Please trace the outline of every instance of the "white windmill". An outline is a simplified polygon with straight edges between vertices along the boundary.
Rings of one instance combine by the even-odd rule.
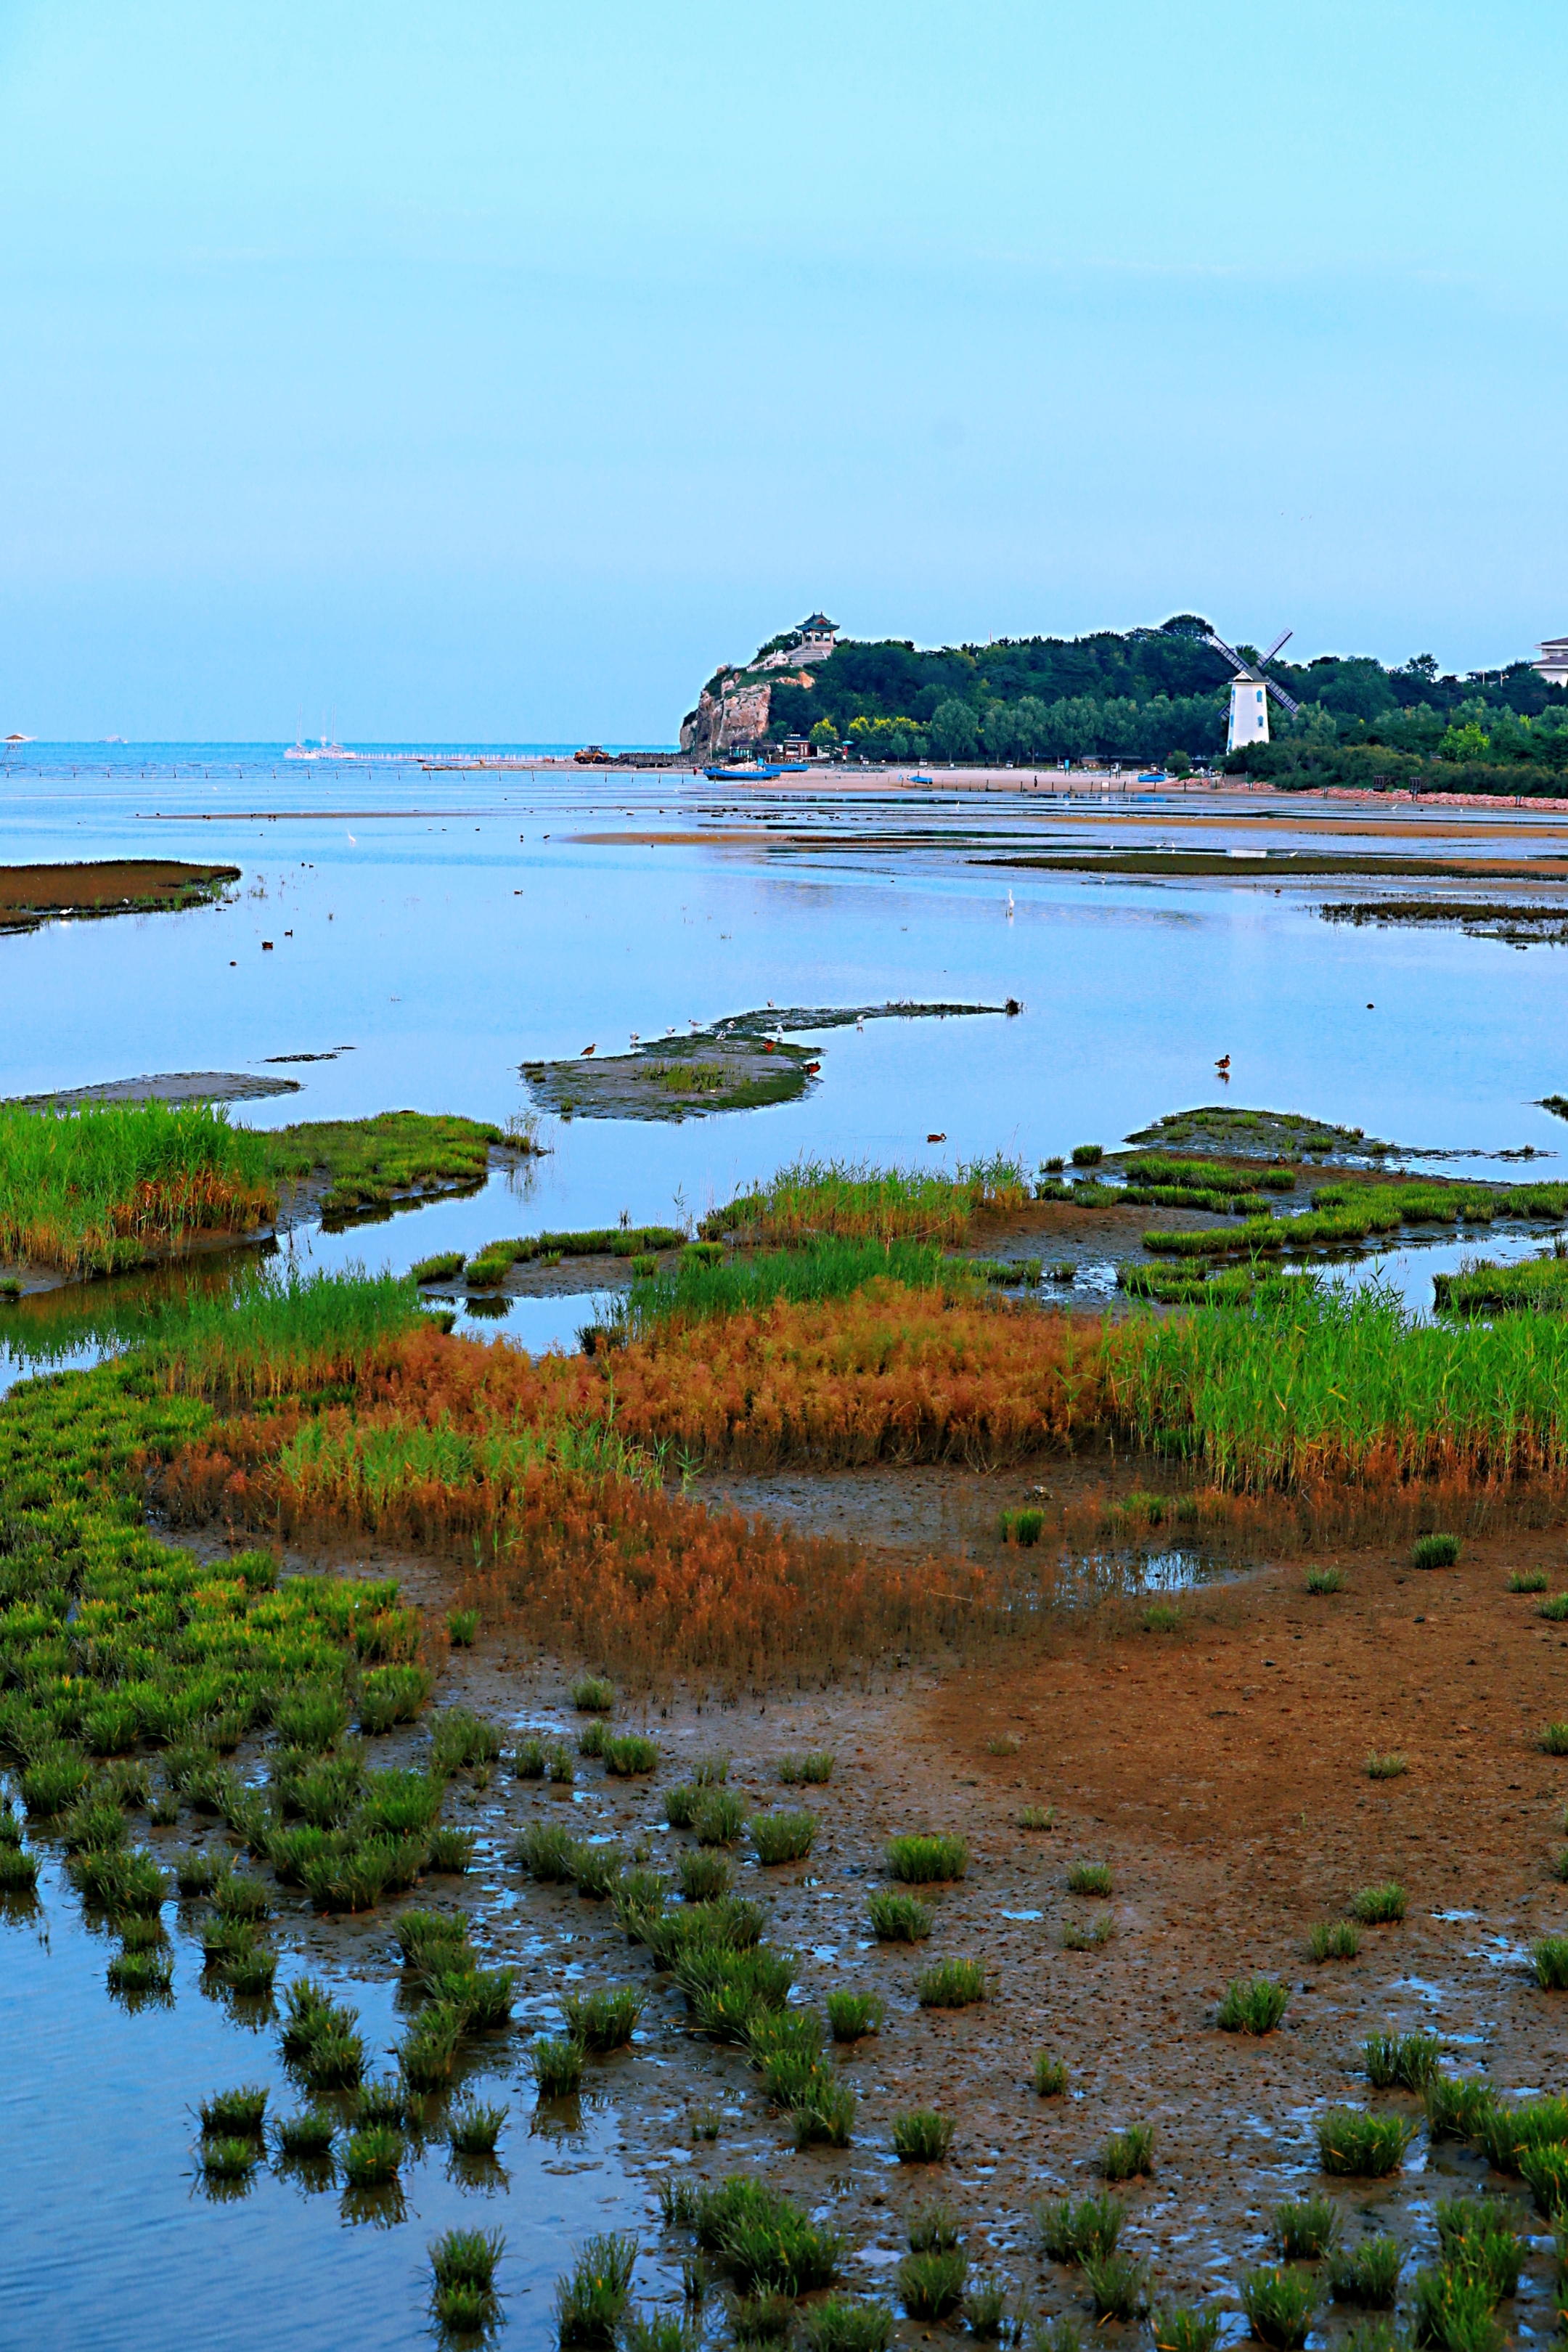
[[[1237,674],[1231,685],[1226,751],[1268,741],[1268,697],[1271,697],[1290,716],[1296,716],[1300,705],[1271,677],[1265,675],[1262,666],[1276,656],[1293,633],[1287,629],[1254,665],[1211,631],[1203,640],[1230,664]]]

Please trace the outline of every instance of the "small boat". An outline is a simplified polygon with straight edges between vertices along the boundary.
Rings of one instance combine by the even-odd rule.
[[[1137,781],[1141,783],[1159,783],[1169,780],[1165,771],[1156,771],[1138,774]]]
[[[286,760],[345,761],[357,759],[360,755],[345,750],[341,744],[331,742],[323,736],[318,745],[311,745],[301,740],[285,750],[283,755]]]
[[[771,780],[785,771],[777,764],[750,763],[732,766],[713,766],[706,768],[703,772],[710,781],[752,782]]]

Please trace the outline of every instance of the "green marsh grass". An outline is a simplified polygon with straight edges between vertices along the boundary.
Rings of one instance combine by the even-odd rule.
[[[1519,2226],[1521,2217],[1512,2199],[1454,2196],[1439,2200],[1436,2213],[1443,2266],[1487,2280],[1493,2304],[1514,2296],[1529,2249],[1528,2239]],[[1557,2208],[1537,2196],[1538,2208],[1549,2220]]]
[[[1028,1805],[1021,1809],[1016,1818],[1017,1827],[1029,1832],[1047,1832],[1055,1828],[1058,1810],[1055,1806]]]
[[[921,2007],[952,2009],[973,2005],[984,2000],[986,1993],[986,1973],[983,1963],[968,1958],[949,1958],[932,1963],[917,1977],[917,1998]]]
[[[1553,1935],[1541,1938],[1530,1948],[1530,1957],[1538,1984],[1543,1989],[1551,1990],[1568,1990],[1568,1936]]]
[[[574,1875],[575,1844],[569,1827],[563,1823],[535,1822],[529,1824],[517,1843],[514,1856],[523,1869],[535,1878],[547,1883],[570,1883]]]
[[[1067,1874],[1067,1884],[1070,1892],[1107,1898],[1112,1892],[1112,1878],[1109,1863],[1080,1858],[1069,1864]]]
[[[628,2045],[647,1994],[634,1987],[605,1988],[587,1994],[572,1992],[562,1995],[561,2004],[572,2038],[592,2053],[607,2053]]]
[[[107,1967],[107,1982],[110,1991],[132,1996],[166,1995],[174,1989],[174,1960],[170,1954],[153,1948],[127,1948],[111,1957]],[[0,1873],[0,1888],[4,1888],[4,1875]]]
[[[893,2117],[891,2129],[893,2150],[900,2161],[928,2163],[946,2160],[956,2128],[955,2120],[931,2109],[915,2109]]]
[[[1309,1569],[1305,1581],[1305,1590],[1309,1594],[1323,1596],[1340,1593],[1345,1590],[1345,1580],[1342,1571],[1335,1567]]]
[[[570,1694],[574,1706],[580,1713],[608,1714],[613,1710],[616,1696],[614,1685],[608,1678],[592,1674],[584,1674],[575,1679],[570,1686]]]
[[[985,2274],[971,2281],[966,2289],[962,2308],[964,2326],[971,2336],[979,2342],[995,2342],[1002,2336],[1006,2323],[1007,2310],[1007,2292],[1005,2283],[993,2274]]]
[[[815,1815],[804,1811],[753,1815],[748,1826],[760,1863],[767,1866],[801,1860],[810,1854],[817,1824]]]
[[[1285,2200],[1274,2209],[1273,2231],[1278,2250],[1283,2261],[1318,2260],[1334,2245],[1342,2222],[1341,2209],[1332,2199],[1320,2192],[1307,2197]]]
[[[1438,2035],[1415,2032],[1392,2035],[1381,2032],[1371,2035],[1364,2043],[1363,2055],[1369,2081],[1374,2089],[1403,2088],[1421,2095],[1438,2070],[1440,2047]]]
[[[1506,1589],[1510,1594],[1532,1594],[1545,1591],[1550,1584],[1547,1573],[1542,1570],[1512,1571],[1507,1580]]]
[[[1353,2250],[1331,2249],[1328,2268],[1329,2287],[1333,2299],[1366,2308],[1393,2310],[1395,2304],[1404,2257],[1396,2238],[1383,2232],[1364,2238]]]
[[[280,2118],[277,2126],[278,2148],[282,2157],[318,2161],[331,2155],[337,2132],[337,2120],[328,2110],[311,2107]]]
[[[732,1846],[738,1842],[746,1826],[746,1812],[741,1799],[726,1787],[717,1787],[705,1791],[696,1807],[691,1824],[700,1844],[705,1846]]]
[[[402,2129],[409,2120],[409,2100],[405,2084],[397,2077],[380,2077],[363,2082],[359,2087],[354,2105],[354,2124],[359,2128],[379,2126],[390,2126]]]
[[[1415,2126],[1393,2115],[1369,2113],[1345,2105],[1335,2105],[1318,2120],[1315,2128],[1323,2171],[1343,2177],[1383,2178],[1400,2168]]]
[[[1041,2097],[1056,2097],[1063,2095],[1068,2087],[1068,2073],[1066,2063],[1043,2052],[1037,2054],[1031,2073],[1031,2079],[1034,2089]]]
[[[1256,2269],[1244,2274],[1240,2287],[1241,2299],[1253,2336],[1274,2352],[1301,2352],[1312,2326],[1319,2297],[1318,2283],[1310,2274],[1300,2271],[1282,2267]]]
[[[462,1874],[472,1869],[477,1849],[477,1832],[444,1825],[432,1830],[426,1843],[425,1867],[434,1874]]]
[[[1485,2277],[1446,2263],[1437,2269],[1418,2272],[1413,2282],[1413,2340],[1417,2346],[1437,2347],[1439,2352],[1495,2352],[1502,2341],[1502,2331],[1495,2320],[1489,2285]]]
[[[205,2137],[200,2144],[199,2155],[203,2171],[208,2178],[220,2181],[237,2182],[248,2179],[261,2160],[261,2149],[253,2138],[245,2136]]]
[[[452,1706],[443,1708],[432,1720],[430,1769],[435,1780],[450,1780],[459,1770],[489,1767],[500,1762],[504,1738],[499,1727],[464,1706]]]
[[[612,1776],[629,1777],[655,1771],[658,1763],[658,1748],[654,1741],[641,1735],[629,1733],[604,1739],[601,1754],[607,1770]]]
[[[426,2006],[403,2037],[396,2052],[399,2065],[408,2088],[418,2093],[443,2091],[451,2082],[466,2023],[463,2009],[455,2002],[436,2000]]]
[[[1539,1735],[1539,1745],[1542,1752],[1554,1756],[1568,1756],[1568,1720],[1559,1719],[1549,1722],[1543,1726]]]
[[[1046,1514],[1038,1507],[1025,1507],[1003,1511],[1000,1516],[999,1532],[1002,1542],[1020,1548],[1034,1548],[1038,1542],[1046,1526]]]
[[[1086,2254],[1101,2258],[1116,2249],[1128,2210],[1123,2201],[1104,2192],[1077,2200],[1045,2200],[1035,2207],[1034,2216],[1042,2252],[1050,2260],[1068,2264],[1080,2263]]]
[[[1430,1470],[1468,1476],[1560,1470],[1568,1460],[1568,1328],[1555,1319],[1513,1318],[1460,1328],[1418,1322],[1391,1286],[1370,1284],[1352,1290],[1320,1282],[1300,1282],[1282,1296],[1261,1293],[1248,1308],[1174,1319],[1149,1327],[1119,1380],[1120,1410],[1145,1439],[1164,1431],[1180,1435],[1215,1483],[1249,1492],[1296,1485],[1310,1477],[1358,1479],[1377,1461],[1379,1478],[1410,1479]]]
[[[1091,1923],[1083,1925],[1071,1921],[1065,1923],[1062,1932],[1062,1947],[1064,1950],[1080,1952],[1100,1949],[1115,1937],[1115,1921],[1110,1914],[1103,1914]]]
[[[224,1963],[221,1971],[222,1980],[231,1992],[248,1999],[258,1999],[271,1993],[279,1959],[279,1954],[271,1948],[258,1945],[234,1955]]]
[[[897,2294],[908,2316],[916,2321],[941,2322],[959,2308],[963,2300],[968,2272],[968,2257],[960,2248],[911,2252],[902,2259],[896,2273]]]
[[[1411,1564],[1415,1570],[1428,1570],[1449,1567],[1457,1564],[1462,1549],[1459,1538],[1450,1533],[1434,1532],[1418,1537],[1412,1548]]]
[[[1524,2152],[1531,2148],[1568,2140],[1568,2099],[1554,2095],[1511,2105],[1494,2099],[1478,2113],[1473,2137],[1495,2171],[1518,2175]]]
[[[1215,2305],[1171,2306],[1155,2311],[1151,2319],[1151,2330],[1156,2352],[1214,2352],[1224,2316]]]
[[[1434,2141],[1445,2138],[1469,2139],[1477,2137],[1483,2117],[1495,2105],[1495,2095],[1489,2084],[1474,2080],[1458,2080],[1435,2073],[1425,2084],[1423,2094],[1429,2135]]]
[[[1272,2032],[1279,2024],[1290,1997],[1286,1985],[1259,1975],[1247,1979],[1231,1979],[1218,2011],[1216,2022],[1222,2030],[1260,2036]]]
[[[932,1910],[915,1896],[897,1891],[876,1891],[868,1899],[868,1912],[873,1933],[879,1941],[916,1942],[930,1937],[935,1921]]]
[[[829,1992],[825,2002],[833,2040],[847,2042],[880,2032],[886,2016],[886,2002],[882,1996],[840,1989]]]
[[[785,1756],[779,1760],[778,1779],[784,1785],[810,1784],[822,1785],[831,1780],[836,1759],[830,1751],[814,1751],[796,1756]]]
[[[1137,2125],[1111,2134],[1107,2140],[1097,2167],[1104,2179],[1112,2182],[1120,2182],[1152,2174],[1153,2168],[1153,2131],[1151,2126]]]
[[[958,1165],[954,1178],[922,1170],[879,1169],[863,1163],[803,1160],[777,1171],[765,1186],[742,1195],[703,1221],[703,1235],[713,1239],[740,1229],[750,1229],[762,1240],[794,1251],[806,1243],[830,1237],[886,1244],[912,1240],[954,1246],[965,1240],[976,1214],[1021,1208],[1030,1197],[1030,1185],[1021,1163],[1000,1158]]]
[[[910,2250],[915,2252],[951,2251],[962,2243],[962,2230],[957,2218],[949,2207],[939,2200],[913,2210],[909,2219],[907,2234]]]
[[[1404,1921],[1408,1901],[1404,1888],[1397,1882],[1384,1882],[1361,1888],[1354,1896],[1351,1907],[1355,1920],[1363,1925],[1393,1924]]]
[[[402,2131],[389,2125],[375,2125],[352,2131],[344,2142],[341,2158],[344,2179],[352,2189],[365,2189],[384,2187],[396,2179],[406,2150]]]
[[[710,1848],[680,1853],[677,1860],[677,1877],[682,1895],[690,1903],[705,1902],[727,1894],[730,1888],[731,1864],[723,1853]]]
[[[1127,2323],[1141,2315],[1148,2306],[1149,2267],[1118,2250],[1102,2255],[1086,2254],[1081,2264],[1085,2283],[1089,2290],[1097,2323],[1110,2319]]]
[[[469,2229],[452,2229],[433,2242],[426,2250],[433,2278],[437,2289],[461,2284],[489,2294],[493,2289],[496,2270],[504,2252],[506,2241],[501,2231],[482,2231]]]
[[[1310,1932],[1309,1948],[1312,1959],[1321,1962],[1330,1959],[1354,1958],[1359,1954],[1360,1941],[1358,1929],[1354,1921],[1347,1920],[1317,1924]]]
[[[455,2155],[469,2157],[493,2157],[509,2109],[468,2099],[453,2107],[447,2119],[447,2137]]]
[[[1366,1757],[1364,1769],[1368,1777],[1375,1780],[1392,1780],[1405,1776],[1409,1769],[1407,1759],[1402,1751],[1372,1752]]]
[[[247,1231],[275,1212],[278,1192],[268,1139],[230,1124],[223,1106],[146,1104],[102,1105],[64,1114],[42,1114],[0,1106],[0,1259],[14,1258],[75,1275],[111,1272],[140,1264],[151,1249],[178,1245],[200,1228]]]
[[[623,1874],[626,1859],[624,1850],[614,1840],[597,1843],[583,1840],[573,1844],[571,1875],[580,1895],[591,1900],[605,1900],[614,1894]]]
[[[886,1868],[889,1877],[907,1884],[926,1884],[960,1880],[966,1874],[968,1857],[967,1841],[960,1835],[906,1834],[890,1839],[886,1853]]]
[[[208,2137],[258,2136],[262,2132],[268,2094],[264,2085],[247,2085],[215,2094],[199,2104],[199,2115],[202,2135]]]
[[[854,2302],[836,2294],[802,2315],[802,2324],[808,2352],[889,2352],[896,2315],[887,2305],[870,2302]]]
[[[541,2098],[554,2099],[575,2095],[581,2086],[584,2055],[584,2043],[574,2038],[539,2037],[534,2041],[528,2054],[528,2063]]]
[[[1549,1622],[1559,1623],[1568,1622],[1568,1591],[1554,1596],[1551,1599],[1541,1603],[1537,1614]]]
[[[1519,2161],[1520,2175],[1531,2189],[1540,2212],[1549,2220],[1568,2207],[1568,2145],[1559,2142],[1548,2142],[1521,2150]]]

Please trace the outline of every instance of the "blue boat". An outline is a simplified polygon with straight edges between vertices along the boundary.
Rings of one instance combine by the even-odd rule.
[[[708,780],[720,781],[751,782],[770,780],[785,772],[781,766],[773,764],[752,763],[743,765],[707,767],[703,772]]]

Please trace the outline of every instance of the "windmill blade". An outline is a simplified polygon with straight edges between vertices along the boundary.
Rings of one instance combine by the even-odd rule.
[[[1251,667],[1234,648],[1211,632],[1203,640],[1208,646],[1218,653],[1230,663],[1238,675],[1251,677],[1256,675]]]
[[[1300,703],[1294,698],[1271,677],[1264,676],[1262,681],[1269,696],[1291,717],[1297,715],[1300,708]]]
[[[1293,634],[1292,630],[1287,628],[1260,656],[1261,663],[1266,663],[1276,656],[1281,648]]]

